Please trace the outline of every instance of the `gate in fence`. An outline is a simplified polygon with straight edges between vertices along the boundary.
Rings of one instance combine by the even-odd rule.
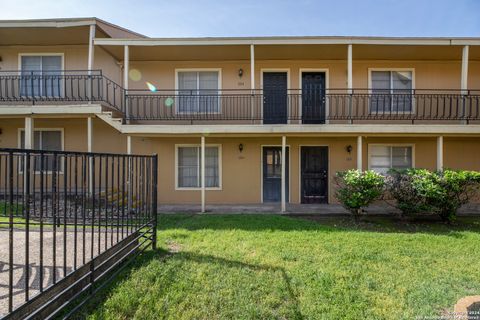
[[[32,150],[22,149],[0,149],[0,315],[6,319],[33,318],[43,318],[71,315],[114,276],[121,267],[149,246],[156,247],[157,201],[157,156]]]

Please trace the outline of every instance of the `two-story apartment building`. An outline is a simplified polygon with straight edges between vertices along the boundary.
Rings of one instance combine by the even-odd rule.
[[[435,170],[445,168],[480,170],[480,38],[290,37],[212,38],[159,39],[146,37],[95,18],[77,19],[0,21],[0,147],[16,147],[124,153],[158,154],[158,200],[160,204],[202,203],[202,209],[207,204],[248,204],[275,202],[283,211],[289,203],[334,203],[334,173],[352,168],[385,172],[392,168],[420,167]]]

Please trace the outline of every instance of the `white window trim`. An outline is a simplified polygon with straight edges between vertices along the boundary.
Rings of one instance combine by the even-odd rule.
[[[22,71],[22,57],[25,56],[60,56],[61,58],[61,69],[63,72],[64,68],[64,53],[60,52],[56,53],[48,52],[49,53],[41,52],[33,52],[29,53],[19,53],[18,56],[18,71]]]
[[[411,94],[413,95],[415,91],[416,86],[415,85],[415,68],[368,68],[368,90],[369,94],[373,94],[372,79],[372,71],[380,71],[399,72],[403,72],[407,71],[412,73],[412,83]],[[412,98],[412,107],[411,111],[404,111],[396,112],[388,111],[384,111],[381,113],[390,114],[388,113],[405,114],[414,114],[416,109],[415,99]],[[371,112],[370,107],[370,103],[369,106],[369,113]]]
[[[33,52],[29,53],[19,53],[18,56],[18,71],[21,72],[22,70],[22,57],[27,56],[60,56],[61,58],[61,74],[63,75],[65,68],[65,61],[64,63],[65,58],[64,53],[61,52],[57,53],[47,52],[49,53],[42,53]],[[64,97],[65,94],[64,91],[63,79],[61,79],[62,83],[60,90],[60,94],[59,92],[60,97]],[[41,96],[36,96],[39,97],[43,97]]]
[[[219,102],[218,112],[213,112],[209,114],[221,114],[222,112],[221,96],[222,94],[222,68],[176,68],[175,71],[175,95],[177,95],[179,90],[179,79],[178,74],[181,72],[218,72],[218,84],[217,89],[219,97],[219,99],[218,104]],[[180,112],[177,107],[177,103],[175,103],[175,114],[186,114],[184,115],[193,114],[198,114],[195,112]]]
[[[282,147],[282,145],[277,145],[273,144],[275,145],[261,145],[260,160],[260,184],[261,188],[260,189],[260,193],[261,203],[264,203],[263,196],[263,164],[264,166],[263,159],[263,151],[264,147]],[[288,170],[288,174],[289,180],[287,183],[289,190],[288,195],[289,193],[288,202],[289,203],[291,203],[291,194],[292,196],[291,181],[293,180],[291,177],[291,167],[292,163],[291,159],[292,155],[292,149],[290,144],[286,144],[286,149],[287,147],[289,151],[288,164],[289,162]]]
[[[302,77],[303,73],[314,72],[323,73],[321,72],[325,73],[325,94],[328,95],[329,93],[329,69],[327,68],[299,68],[299,84],[300,92],[298,93],[302,94],[303,90],[302,81]],[[329,101],[328,97],[326,97],[325,112],[325,124],[329,123],[328,117],[329,119]],[[299,105],[300,122],[302,119],[303,111],[302,106],[302,98],[300,98]]]
[[[376,146],[385,147],[411,147],[412,149],[412,168],[416,168],[415,161],[415,144],[409,143],[369,143],[368,146],[368,169],[372,171],[371,164],[371,157],[372,151],[371,153],[371,148]]]
[[[201,190],[201,187],[179,187],[178,182],[178,152],[179,148],[186,147],[196,147],[201,148],[201,144],[175,144],[175,191]],[[215,190],[217,191],[222,190],[222,144],[206,144],[205,147],[218,147],[219,178],[219,187],[206,187],[205,190]]]
[[[34,132],[38,131],[59,131],[61,134],[61,151],[65,151],[64,140],[64,128],[36,128],[35,127]],[[18,128],[17,141],[18,147],[20,150],[21,146],[21,133],[25,131],[25,129],[23,128]],[[59,174],[63,174],[63,163],[62,166],[58,172]],[[52,171],[45,171],[44,173],[48,174],[52,174]],[[35,174],[39,174],[42,172],[40,171],[35,171]],[[20,174],[23,174],[23,170],[19,170]]]

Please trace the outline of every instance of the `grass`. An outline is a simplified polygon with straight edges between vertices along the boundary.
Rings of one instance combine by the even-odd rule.
[[[480,294],[480,261],[479,257],[480,223],[477,219],[463,219],[453,226],[430,222],[400,224],[387,218],[372,218],[357,225],[345,218],[323,219],[316,221],[282,216],[264,215],[163,215],[159,220],[158,241],[160,249],[146,253],[120,275],[117,280],[85,308],[80,316],[92,319],[413,319],[418,317],[439,316],[453,310],[453,305],[462,296]]]

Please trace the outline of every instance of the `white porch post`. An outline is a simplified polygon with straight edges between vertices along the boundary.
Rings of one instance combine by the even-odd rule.
[[[468,89],[468,73],[469,53],[469,47],[470,46],[466,45],[463,48],[462,55],[462,59],[461,80],[461,86],[462,94],[466,94]]]
[[[437,169],[438,171],[442,171],[443,169],[443,136],[438,136],[437,139]]]
[[[33,149],[34,147],[34,120],[30,115],[29,117],[25,117],[25,135],[24,148],[27,149]]]
[[[252,43],[250,46],[250,78],[251,98],[251,113],[252,123],[254,122],[255,116],[255,95],[254,97],[255,91],[255,59],[254,46]]]
[[[130,154],[128,155],[132,154],[132,138],[129,134],[127,137],[127,154]]]
[[[95,24],[91,24],[93,25],[90,25],[89,33],[89,37],[88,56],[88,60],[87,69],[89,72],[93,69],[94,61],[94,47],[93,40],[95,37],[95,28],[96,28]]]
[[[88,116],[87,121],[87,152],[93,152],[93,118]],[[92,194],[93,190],[93,186],[92,182],[93,172],[92,166],[93,162],[93,158],[89,156],[89,178],[88,176],[89,184],[89,194]]]
[[[349,93],[352,93],[353,87],[353,69],[352,71],[353,63],[353,55],[352,50],[353,52],[352,44],[349,44],[348,46],[347,59],[347,86]]]
[[[205,211],[205,136],[202,136],[201,139],[201,212],[204,213]]]
[[[129,85],[129,48],[126,44],[124,47],[124,59],[123,86],[126,94],[128,93]],[[128,101],[129,100],[125,99],[125,112],[127,119],[127,124],[129,121],[129,108]]]
[[[88,117],[87,120],[87,150],[88,152],[92,152],[93,148],[93,117]]]
[[[25,117],[25,130],[24,135],[25,133],[24,148],[27,149],[34,149],[34,120],[31,116],[29,117]],[[24,165],[23,172],[26,173],[22,176],[24,176],[23,184],[24,182],[24,193],[25,193],[29,190],[27,184],[27,174],[28,170],[27,163],[27,154],[25,154],[24,161]]]
[[[469,51],[469,47],[470,46],[466,45],[463,47],[462,54],[462,59],[461,80],[461,95],[467,95],[468,93],[468,73]],[[463,116],[465,120],[462,120],[462,123],[467,124],[467,119],[469,115],[468,113],[465,96],[464,98],[464,96],[462,98],[462,116]]]
[[[352,44],[348,44],[347,57],[347,89],[349,96],[350,94],[349,101],[348,111],[349,113],[349,123],[352,123],[353,121],[351,117],[353,113],[353,96],[352,98],[353,90],[353,52],[352,54],[353,49]]]
[[[92,74],[93,67],[94,63],[94,49],[93,40],[95,36],[95,30],[96,26],[97,25],[94,24],[90,25],[89,34],[88,58],[87,65],[88,75],[91,76]],[[88,85],[88,90],[89,104],[91,104],[92,96],[92,79],[89,78]]]
[[[286,136],[282,136],[282,141],[281,162],[281,212],[285,212],[286,210]]]
[[[363,158],[363,146],[362,136],[358,136],[357,139],[357,170],[362,171],[363,171],[363,166],[362,162]]]

